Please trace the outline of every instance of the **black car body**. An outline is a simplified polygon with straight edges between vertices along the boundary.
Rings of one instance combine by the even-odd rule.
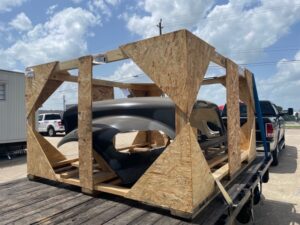
[[[171,142],[175,137],[175,105],[169,98],[155,97],[141,97],[137,98],[133,98],[110,100],[102,101],[93,103],[92,112],[92,116],[93,148],[108,164],[116,173],[122,181],[123,184],[130,184],[135,182],[164,150],[166,146],[150,149],[152,151],[132,153],[125,153],[117,151],[114,145],[114,137],[119,133],[135,131],[158,131],[167,135]],[[204,101],[197,101],[194,106],[191,116],[190,122],[193,127],[197,128],[198,132],[198,142],[204,152],[207,148],[212,147],[223,146],[222,151],[227,151],[225,147],[227,142],[226,133],[217,105]],[[76,105],[64,113],[63,119],[67,135],[60,141],[59,145],[72,141],[78,141],[77,128],[77,124],[78,110]],[[213,155],[207,156],[209,158]]]

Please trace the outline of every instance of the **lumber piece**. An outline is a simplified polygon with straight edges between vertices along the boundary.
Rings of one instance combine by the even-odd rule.
[[[60,167],[71,164],[72,166],[74,162],[75,163],[78,162],[79,159],[78,158],[74,158],[72,159],[65,159],[61,161],[57,161],[53,166],[53,168]]]
[[[78,176],[79,172],[78,169],[74,169],[72,170],[66,171],[59,174],[60,177],[65,179],[67,178],[71,178],[77,176]]]
[[[34,107],[36,109],[38,108],[33,106],[35,105],[35,104],[42,92],[49,78],[53,71],[56,66],[57,62],[51,62],[53,63],[48,63],[32,67],[27,69],[33,70],[33,77],[26,77],[26,89],[25,93],[26,105],[26,116],[27,118],[32,111]]]
[[[227,58],[226,65],[226,74],[227,108],[227,126],[228,148],[229,174],[229,176],[232,176],[240,169],[241,165],[240,141],[240,121],[239,98],[239,84],[238,67],[235,63],[228,59]]]
[[[87,56],[79,59],[79,68],[78,85],[79,83],[78,92],[78,126],[79,148],[79,175],[81,187],[86,189],[93,190],[93,158],[92,135],[92,56]]]
[[[214,190],[214,180],[212,176],[208,165],[201,150],[192,127],[188,123],[176,137],[174,141],[170,144],[146,172],[134,185],[125,197],[157,205],[184,212],[192,212],[195,206],[196,206],[205,199],[209,197]]]
[[[51,180],[56,180],[56,177],[53,169],[44,151],[44,150],[37,139],[35,133],[29,125],[27,125],[27,149],[28,147],[27,154],[27,173],[34,176],[47,178]]]
[[[121,50],[135,62],[155,83],[164,93],[168,95],[181,110],[189,115],[195,102],[198,91],[209,63],[211,53],[213,52],[214,48],[191,33],[185,30],[178,31],[136,42],[121,46]]]
[[[113,194],[121,196],[126,196],[126,194],[131,190],[128,188],[126,188],[118,186],[112,184],[108,184],[102,183],[100,184],[96,184],[94,187],[95,190],[104,192]]]
[[[222,56],[222,55],[215,51],[212,55],[211,53],[211,58],[210,60],[218,65],[223,67],[226,68],[226,57]]]

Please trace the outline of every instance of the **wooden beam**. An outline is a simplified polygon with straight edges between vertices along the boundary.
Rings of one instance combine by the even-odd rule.
[[[128,59],[128,56],[120,49],[114,49],[116,50],[109,51],[105,53],[106,58],[106,62],[112,62],[121,60]]]
[[[220,84],[226,85],[225,80],[226,80],[226,76],[224,75],[223,75],[219,77],[206,78],[203,80],[202,85],[206,85],[215,84],[222,83]]]
[[[59,174],[61,178],[67,179],[65,178],[71,178],[78,175],[79,172],[78,169],[72,169],[74,170],[66,171],[64,172]]]
[[[93,190],[93,159],[92,136],[92,56],[80,57],[79,68],[78,85],[79,83],[78,92],[78,126],[79,148],[79,171],[80,183],[83,190]]]
[[[159,90],[159,88],[153,83],[125,83],[112,81],[97,79],[92,79],[92,84],[95,86],[99,86],[116,87],[125,89],[142,90]],[[74,82],[78,83],[78,78],[77,76],[73,76],[68,73],[64,72],[54,72],[50,79],[55,80],[61,81]]]
[[[98,184],[94,186],[94,189],[98,191],[109,193],[121,196],[125,196],[130,190],[129,188],[120,187],[115,185],[110,184],[106,184],[102,183],[103,184]]]
[[[223,56],[217,52],[213,52],[215,53],[211,54],[211,56],[210,60],[218,65],[223,67],[226,68],[226,57]]]
[[[239,84],[238,67],[235,63],[228,59],[227,58],[226,65],[227,63],[226,74],[227,108],[227,126],[228,148],[229,174],[231,177],[240,169],[241,165],[240,139],[240,132],[239,134],[240,126],[240,121],[239,98]]]

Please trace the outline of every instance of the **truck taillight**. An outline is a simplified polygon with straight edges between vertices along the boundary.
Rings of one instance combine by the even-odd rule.
[[[266,123],[265,125],[266,133],[266,137],[269,138],[273,138],[274,136],[274,131],[272,123]]]

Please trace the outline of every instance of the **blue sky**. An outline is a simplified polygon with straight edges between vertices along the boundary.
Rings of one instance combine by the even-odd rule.
[[[176,0],[172,1],[164,0],[76,0],[53,1],[47,0],[0,0],[0,69],[24,71],[25,67],[50,61],[74,58],[87,54],[99,53],[114,49],[123,44],[145,38],[157,35],[158,31],[156,25],[162,17],[164,27],[163,32],[168,32],[183,28],[188,29],[201,38],[215,46],[217,51],[241,64],[246,65],[255,74],[259,89],[260,98],[269,99],[286,108],[294,107],[297,111],[300,107],[299,95],[300,90],[300,0],[294,0],[247,0],[243,1],[233,0],[228,1],[198,0]],[[101,78],[123,81],[136,82],[148,80],[144,74],[134,78],[134,75],[144,73],[130,61],[124,61],[98,67],[93,71]],[[62,108],[62,95],[66,95],[67,103],[76,103],[75,85],[65,84],[44,104],[44,108]],[[199,97],[213,101],[219,104],[224,103],[224,88],[217,86],[201,88]],[[209,70],[209,75],[225,72],[213,66]],[[123,92],[118,91],[116,96],[121,97]]]

